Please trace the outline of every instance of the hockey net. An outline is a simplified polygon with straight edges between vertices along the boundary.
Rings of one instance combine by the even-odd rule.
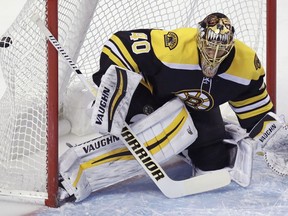
[[[36,202],[40,201],[52,206],[57,205],[56,192],[49,192],[49,184],[57,184],[55,173],[48,175],[50,167],[49,162],[53,153],[48,151],[53,144],[48,142],[50,136],[57,136],[57,132],[48,131],[49,121],[55,121],[49,115],[48,101],[48,96],[52,94],[48,89],[48,80],[51,76],[48,72],[49,65],[48,44],[44,36],[30,19],[31,15],[37,13],[43,20],[47,20],[47,1],[28,0],[13,24],[1,38],[10,37],[12,41],[5,47],[0,48],[0,62],[4,83],[1,88],[0,111],[0,197],[14,197],[21,200],[27,198]],[[196,27],[197,23],[208,14],[216,11],[224,13],[232,20],[236,29],[236,37],[245,42],[257,51],[262,63],[266,66],[266,0],[249,0],[245,1],[237,0],[209,0],[161,0],[157,1],[143,0],[118,1],[110,0],[89,1],[85,0],[58,0],[58,40],[76,63],[91,83],[91,75],[99,69],[99,58],[102,47],[112,33],[121,30],[128,30],[142,28],[151,28],[172,29],[182,27]],[[75,86],[81,86],[80,82],[63,59],[59,58],[58,87],[55,83],[54,89],[59,89],[59,99],[54,98],[59,104],[57,112],[60,117],[65,116],[65,103],[70,90]],[[50,14],[57,13],[49,10]],[[53,154],[58,154],[56,149]],[[47,180],[52,177],[52,182]],[[53,201],[47,202],[48,198]]]

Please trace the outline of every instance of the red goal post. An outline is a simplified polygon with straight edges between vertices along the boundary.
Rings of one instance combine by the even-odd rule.
[[[266,15],[267,13],[266,24],[267,28],[266,39],[266,57],[267,61],[266,66],[266,77],[267,89],[270,95],[272,101],[276,110],[277,97],[277,93],[276,89],[277,83],[277,75],[276,77],[277,65],[276,67],[277,61],[276,56],[277,56],[276,52],[277,42],[277,0],[267,0],[267,7],[266,5],[267,10]]]
[[[47,60],[48,82],[47,107],[47,119],[48,117],[47,126],[47,168],[47,190],[48,196],[45,201],[45,205],[52,207],[58,206],[58,201],[57,197],[58,189],[58,109],[59,111],[58,102],[58,52],[48,40],[47,42]],[[50,31],[54,36],[56,38],[58,38],[58,1],[54,0],[47,0],[47,26]]]
[[[140,28],[153,28],[172,29],[180,27],[195,27],[198,22],[209,13],[217,11],[224,13],[231,18],[236,30],[236,37],[242,40],[256,50],[266,69],[266,81],[272,101],[276,104],[276,0],[249,0],[245,1],[237,0],[177,0],[173,1],[163,0],[154,1],[150,0],[132,0],[128,1],[98,0],[93,1],[69,0],[48,0],[44,1],[28,0],[15,21],[3,36],[10,36],[13,42],[10,47],[0,49],[0,64],[6,85],[6,89],[0,97],[0,170],[0,198],[8,198],[35,202],[40,199],[43,204],[53,207],[58,206],[57,194],[58,186],[58,118],[65,116],[69,119],[65,112],[65,101],[70,89],[79,84],[79,80],[71,72],[68,65],[58,55],[56,51],[31,21],[30,16],[35,13],[45,20],[49,29],[92,83],[91,76],[99,67],[99,58],[102,47],[112,33],[121,30],[126,30]]]

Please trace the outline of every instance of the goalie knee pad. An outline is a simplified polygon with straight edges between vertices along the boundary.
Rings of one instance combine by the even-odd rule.
[[[195,127],[192,119],[188,111],[183,103],[178,97],[168,102],[151,114],[139,121],[131,125],[132,130],[133,130],[148,149],[152,146],[157,145],[157,150],[155,149],[154,155],[155,159],[161,159],[161,161],[168,159],[172,156],[178,154],[190,145],[196,140],[198,133]]]

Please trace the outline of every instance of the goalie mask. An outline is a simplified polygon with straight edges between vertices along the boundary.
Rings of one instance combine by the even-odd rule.
[[[231,23],[228,17],[223,14],[219,13],[212,13],[206,17],[199,23],[198,30],[197,45],[199,49],[201,54],[201,58],[202,70],[205,76],[209,77],[213,77],[217,72],[217,70],[220,64],[227,56],[230,52],[234,45],[233,34],[234,36],[234,28]]]

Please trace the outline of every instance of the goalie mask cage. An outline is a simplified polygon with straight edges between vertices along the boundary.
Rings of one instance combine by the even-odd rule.
[[[83,0],[28,0],[14,22],[1,38],[1,44],[7,45],[0,48],[0,63],[6,87],[0,100],[0,198],[39,202],[55,208],[58,204],[57,198],[58,172],[58,116],[63,115],[66,94],[72,86],[78,85],[79,81],[62,58],[57,58],[57,53],[37,27],[30,19],[31,15],[36,13],[47,23],[48,27],[88,79],[92,82],[91,75],[99,69],[99,57],[103,45],[114,32],[121,30],[128,30],[142,28],[151,28],[172,29],[182,27],[193,27],[208,14],[216,11],[224,13],[231,19],[236,30],[236,37],[249,45],[257,51],[262,63],[266,66],[268,90],[274,102],[276,95],[275,87],[276,41],[276,0],[249,0],[245,1],[237,0],[159,0],[131,0],[127,1],[101,0],[97,1]],[[12,43],[7,42],[7,37],[11,37]],[[269,52],[269,59],[265,54]]]

